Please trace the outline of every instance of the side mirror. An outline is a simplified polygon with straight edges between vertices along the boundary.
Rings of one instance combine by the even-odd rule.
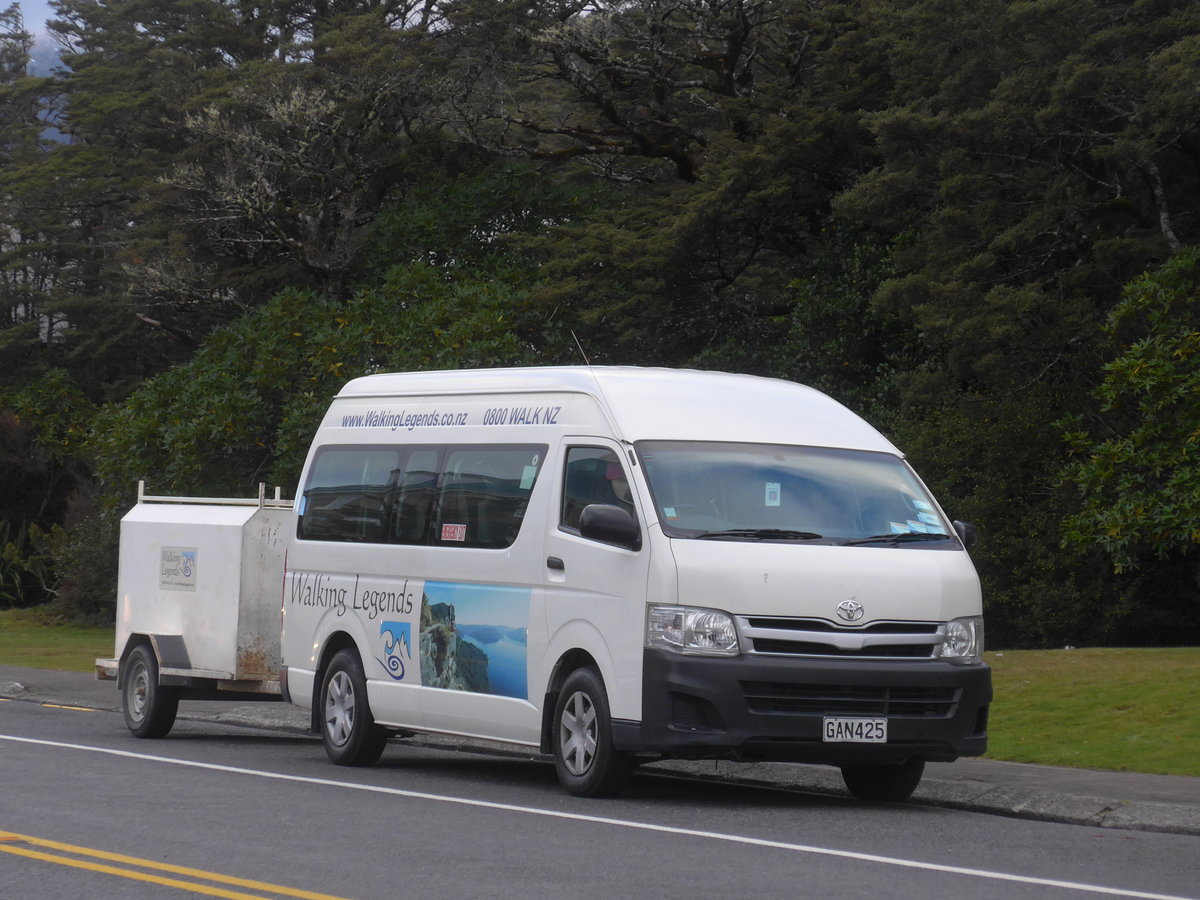
[[[634,550],[640,549],[641,544],[639,528],[633,517],[627,510],[614,505],[590,504],[582,511],[579,521],[579,530],[582,537]]]
[[[973,549],[978,545],[979,539],[978,530],[973,524],[957,520],[952,523],[955,531],[965,548],[969,551]]]

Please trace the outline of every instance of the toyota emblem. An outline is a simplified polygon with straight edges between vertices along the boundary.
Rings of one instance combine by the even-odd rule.
[[[839,617],[848,622],[854,622],[860,620],[864,615],[864,609],[861,603],[855,600],[846,600],[839,603],[836,609]]]

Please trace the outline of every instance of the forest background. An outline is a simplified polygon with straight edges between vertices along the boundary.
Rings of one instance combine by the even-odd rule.
[[[151,493],[255,495],[260,480],[294,492],[305,449],[329,397],[350,377],[375,371],[580,362],[576,336],[593,364],[677,365],[756,373],[809,383],[851,406],[904,448],[951,516],[976,523],[991,648],[1200,643],[1200,7],[1192,0],[791,0],[586,2],[579,0],[54,0],[48,27],[61,56],[49,74],[30,68],[33,41],[15,4],[0,15],[0,600],[103,621],[114,613],[117,525],[143,477]]]

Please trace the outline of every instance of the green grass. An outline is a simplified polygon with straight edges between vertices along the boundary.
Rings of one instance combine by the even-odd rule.
[[[986,654],[992,667],[995,696],[989,722],[989,758],[1075,767],[1200,776],[1200,652],[1198,648],[1111,649],[1099,648],[1049,651],[1010,651]]]
[[[993,672],[995,699],[991,709],[988,756],[995,759],[1063,766],[1200,776],[1200,648],[1144,649],[1098,649],[987,653]],[[93,673],[95,659],[113,655],[113,628],[58,623],[43,610],[0,610],[0,664]]]
[[[112,657],[114,650],[114,629],[110,626],[85,626],[66,623],[41,609],[0,609],[0,664],[83,672],[95,672],[95,658]]]

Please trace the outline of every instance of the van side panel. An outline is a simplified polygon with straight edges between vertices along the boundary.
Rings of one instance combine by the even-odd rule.
[[[529,459],[520,486],[530,488],[527,503],[504,511],[516,536],[508,546],[472,546],[468,522],[485,517],[478,489],[464,499],[463,513],[449,512],[451,501],[443,497],[442,519],[429,525],[431,536],[419,543],[392,544],[378,527],[363,532],[367,541],[297,539],[290,555],[284,602],[284,660],[295,683],[319,684],[320,650],[337,630],[350,634],[364,664],[372,713],[380,724],[539,745],[544,695],[553,661],[548,660],[544,576],[544,533],[555,502],[559,440],[565,431],[609,433],[609,422],[596,400],[580,393],[542,392],[506,394],[342,397],[332,403],[310,451],[301,485],[309,484],[315,460],[324,449],[421,445],[440,449],[443,487],[453,480],[454,453],[475,446],[485,458],[490,447],[545,447]],[[296,503],[302,519],[305,512],[303,495]]]

